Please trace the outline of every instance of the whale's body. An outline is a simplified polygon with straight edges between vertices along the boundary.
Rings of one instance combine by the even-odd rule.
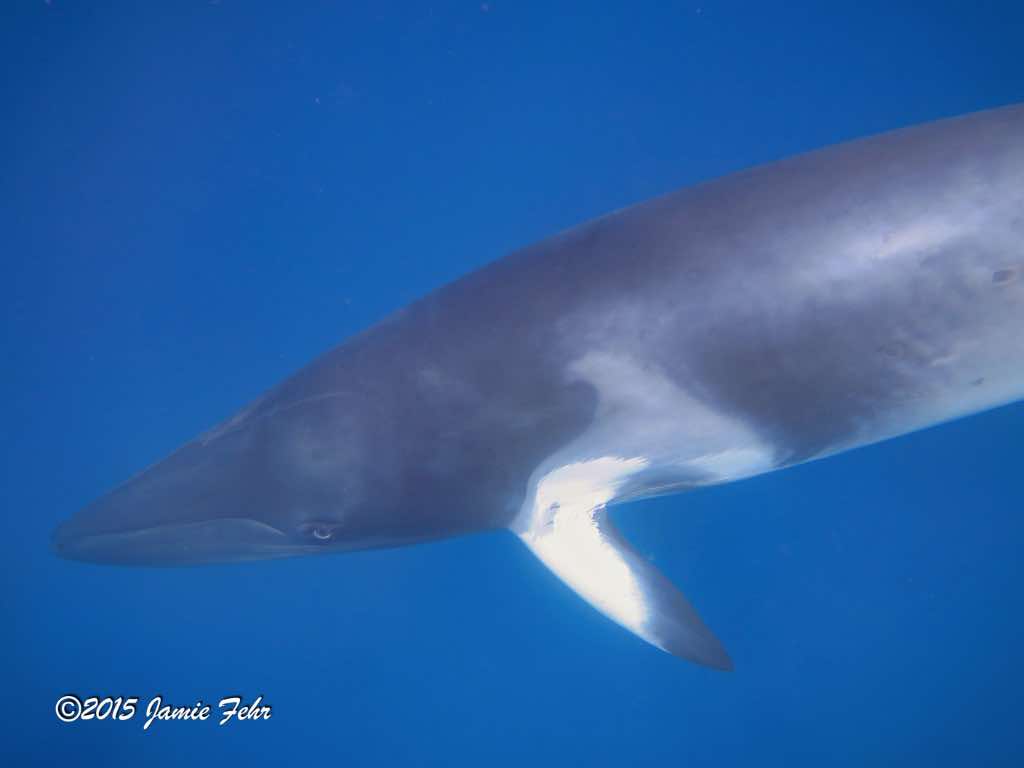
[[[604,511],[615,502],[737,480],[883,439],[1024,398],[1024,106],[1014,106],[885,134],[763,166],[615,212],[507,257],[422,299],[318,359],[236,415],[80,512],[54,534],[58,552],[78,559],[147,564],[168,564],[267,557],[409,543],[486,529],[509,527],[550,567],[595,606],[648,641],[673,653],[717,668],[730,666],[724,651],[676,588],[617,536]]]

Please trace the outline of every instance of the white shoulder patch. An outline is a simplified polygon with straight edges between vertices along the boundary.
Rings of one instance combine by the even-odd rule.
[[[594,425],[558,455],[567,463],[580,457],[613,456],[644,457],[652,474],[677,476],[680,482],[696,486],[731,481],[758,474],[773,468],[775,451],[739,420],[708,406],[653,366],[644,366],[629,358],[601,353],[589,353],[569,366],[570,375],[593,386],[599,399]]]

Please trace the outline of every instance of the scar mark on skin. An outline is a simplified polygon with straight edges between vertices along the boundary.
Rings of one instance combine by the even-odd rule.
[[[1017,270],[1013,268],[1007,268],[995,271],[992,276],[993,283],[997,284],[1005,284],[1014,280],[1017,276]]]

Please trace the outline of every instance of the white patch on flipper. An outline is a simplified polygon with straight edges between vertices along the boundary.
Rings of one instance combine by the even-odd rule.
[[[722,669],[729,664],[727,655],[684,598],[652,566],[628,547],[607,520],[606,506],[619,499],[744,478],[771,469],[774,453],[741,423],[707,407],[654,367],[643,367],[626,358],[593,353],[578,360],[567,369],[571,379],[587,381],[599,395],[593,424],[585,432],[545,460],[532,474],[527,494],[512,529],[551,570],[598,610],[652,644],[687,658]]]
[[[607,457],[560,467],[544,476],[537,485],[531,512],[516,532],[524,542],[552,571],[604,614],[635,632],[641,633],[648,615],[641,585],[619,551],[607,541],[600,528],[600,516],[604,514],[604,505],[614,497],[617,488],[623,480],[646,466],[645,459],[623,459]]]
[[[536,485],[535,502],[529,513],[522,517],[516,532],[533,553],[574,590],[601,612],[649,643],[667,652],[716,669],[730,669],[732,665],[725,649],[681,593],[646,559],[642,557],[623,540],[609,520],[605,504],[627,480],[645,469],[647,462],[640,458],[604,457],[561,467],[543,476]]]

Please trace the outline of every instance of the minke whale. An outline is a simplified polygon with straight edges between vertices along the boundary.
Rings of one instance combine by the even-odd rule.
[[[1019,400],[1024,392],[1024,110],[1021,104],[890,132],[760,166],[614,212],[525,248],[441,288],[326,353],[233,416],[84,508],[53,532],[55,552],[76,560],[137,565],[170,565],[259,559],[404,545],[485,530],[509,529],[550,569],[601,612],[657,648],[711,668],[732,668],[726,651],[679,590],[616,532],[607,510],[622,502],[727,483],[819,458]]]

